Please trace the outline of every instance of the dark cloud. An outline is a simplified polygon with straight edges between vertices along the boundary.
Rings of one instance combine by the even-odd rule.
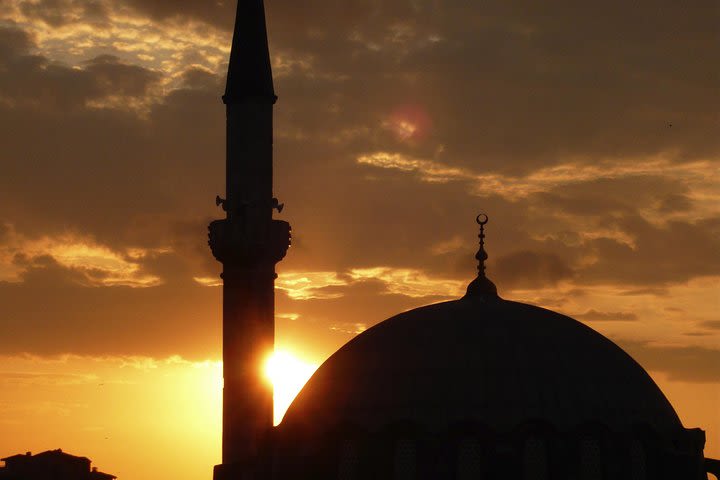
[[[430,157],[441,143],[445,148],[442,158],[451,163],[474,166],[484,170],[520,172],[560,161],[567,156],[591,161],[596,157],[631,157],[669,152],[678,160],[706,158],[718,152],[720,145],[714,138],[714,107],[705,99],[712,94],[718,75],[716,50],[706,47],[715,43],[714,4],[706,0],[689,9],[673,2],[624,4],[604,1],[602,6],[577,8],[572,2],[559,2],[540,11],[529,3],[521,8],[497,1],[480,4],[400,0],[381,2],[374,0],[297,2],[285,0],[267,3],[271,49],[280,59],[308,59],[308,66],[277,79],[277,90],[285,106],[279,124],[297,119],[305,134],[326,140],[348,129],[366,129],[347,153],[367,151],[378,145]],[[226,31],[231,28],[235,2],[129,0],[127,4],[158,21],[205,21]],[[422,140],[411,145],[393,138],[378,125],[398,107],[409,104],[426,111],[434,126]]]
[[[82,355],[144,355],[162,357],[178,354],[190,359],[216,358],[220,350],[221,288],[200,286],[193,279],[198,269],[188,259],[173,253],[150,254],[138,261],[141,273],[156,275],[164,281],[161,286],[134,288],[122,286],[101,287],[92,281],[104,280],[107,271],[64,267],[49,255],[33,257],[19,255],[15,265],[24,269],[19,282],[0,282],[0,303],[3,307],[4,320],[0,324],[0,354],[31,353],[41,355],[72,353]],[[282,290],[276,290],[278,336],[282,340],[290,339],[292,344],[301,345],[317,355],[328,355],[359,332],[401,311],[444,299],[437,296],[413,297],[391,292],[389,284],[376,279],[353,280],[345,274],[347,285],[320,286],[311,292],[321,298],[295,299]]]
[[[98,56],[84,63],[79,69],[51,63],[43,57],[29,55],[25,50],[3,56],[9,68],[0,70],[0,97],[9,99],[9,104],[0,103],[0,141],[3,145],[2,160],[4,173],[0,190],[0,214],[22,234],[35,237],[71,229],[118,248],[133,246],[164,246],[178,236],[172,226],[179,222],[205,222],[215,210],[212,202],[222,183],[223,113],[217,92],[218,78],[192,69],[186,73],[185,88],[173,91],[157,103],[147,103],[150,113],[142,119],[136,111],[123,109],[127,103],[148,101],[147,96],[159,85],[160,73],[125,63],[112,56]],[[201,244],[206,233],[204,225],[193,232]],[[8,38],[28,38],[14,31]],[[106,108],[101,106],[105,101],[118,102]],[[208,158],[216,158],[215,162],[204,162]]]
[[[41,0],[29,2],[21,2],[19,6],[21,12],[28,17],[41,20],[52,27],[58,27],[74,23],[105,23],[108,19],[108,10],[105,4],[99,0]]]
[[[570,280],[573,276],[573,270],[559,257],[553,253],[526,251],[520,251],[498,258],[494,265],[492,278],[500,285],[505,288],[537,288],[550,287],[563,280]]]
[[[160,79],[160,74],[138,66],[123,64],[119,58],[111,55],[100,55],[86,62],[84,70],[92,78],[96,91],[95,95],[117,95],[125,97],[143,97]]]
[[[634,239],[635,247],[606,238],[594,240],[587,245],[602,260],[587,268],[580,275],[582,279],[592,282],[612,282],[633,283],[643,285],[684,282],[696,276],[707,275],[717,275],[720,271],[720,258],[717,254],[720,249],[720,219],[711,218],[694,222],[672,221],[663,226],[657,226],[637,215],[617,221],[617,225]]]
[[[280,338],[290,339],[293,345],[301,345],[309,351],[316,352],[322,357],[328,356],[362,330],[370,327],[400,312],[422,305],[439,301],[438,297],[429,297],[415,298],[388,292],[386,283],[373,279],[353,282],[348,285],[323,289],[325,293],[333,293],[341,295],[334,298],[297,300],[290,297],[283,291],[276,290],[277,313],[293,313],[299,315],[298,320],[290,320],[280,317],[276,329]]]
[[[713,330],[720,330],[720,320],[713,320],[711,321],[705,321],[700,323],[701,327]]]
[[[412,103],[422,106],[436,122],[425,142],[411,147],[395,141],[395,149],[430,154],[439,143],[446,145],[444,159],[485,169],[517,171],[557,161],[563,157],[632,156],[681,149],[681,157],[695,157],[717,152],[718,144],[701,137],[700,131],[710,134],[712,116],[703,94],[711,91],[711,78],[718,76],[705,46],[713,42],[713,28],[705,15],[713,8],[710,4],[691,10],[667,4],[648,17],[644,6],[604,5],[591,14],[565,2],[540,13],[532,7],[515,9],[495,1],[478,6],[427,2],[353,2],[347,13],[327,2],[319,1],[298,11],[281,1],[268,6],[275,51],[308,52],[316,60],[312,73],[327,72],[349,80],[333,85],[314,79],[309,82],[318,84],[320,98],[341,97],[343,124],[372,125],[400,104]],[[294,77],[279,80],[279,95],[293,95]],[[700,58],[689,59],[677,38],[700,49]],[[305,118],[325,115],[316,108],[305,109]],[[667,116],[683,119],[667,129]],[[375,132],[363,139],[368,149]],[[434,35],[441,41],[427,41]]]
[[[181,80],[182,87],[193,90],[198,90],[206,92],[217,92],[222,91],[224,79],[219,77],[212,72],[196,67],[191,67],[182,73]]]
[[[194,0],[125,0],[124,3],[141,13],[155,20],[164,21],[185,21],[189,20],[207,22],[231,31],[235,15],[235,8],[236,2],[232,0],[216,0],[210,1]]]
[[[709,214],[697,220],[684,220],[680,217],[666,216],[656,209],[664,195],[685,191],[688,187],[670,175],[664,177],[653,175],[583,181],[554,188],[550,191],[532,195],[526,204],[531,215],[526,215],[523,224],[529,231],[536,231],[543,239],[527,243],[530,249],[552,251],[574,267],[576,281],[582,284],[610,283],[635,287],[620,295],[663,294],[662,286],[683,282],[695,277],[720,274],[720,259],[715,252],[720,251],[720,220]]]
[[[716,50],[707,46],[715,44],[714,3],[704,0],[689,8],[670,1],[633,3],[603,2],[602,6],[580,7],[567,0],[539,9],[532,4],[510,5],[496,0],[478,5],[469,3],[399,0],[380,2],[373,0],[295,2],[286,0],[267,3],[271,51],[285,59],[309,59],[309,65],[277,80],[279,95],[299,110],[304,131],[326,139],[343,128],[371,127],[355,149],[371,149],[383,132],[376,125],[395,108],[404,104],[418,105],[434,120],[432,132],[413,146],[385,137],[383,144],[407,152],[430,154],[442,142],[448,162],[494,170],[523,171],[570,156],[575,158],[626,157],[672,152],[678,160],[705,158],[718,152],[720,145],[714,138],[714,107],[706,98],[712,94],[719,75]],[[228,31],[233,23],[235,2],[188,0],[128,0],[124,3],[159,22],[201,21]],[[329,105],[340,106],[329,116]]]
[[[35,45],[31,35],[27,32],[19,28],[9,25],[10,26],[0,27],[0,65],[7,69],[6,63],[10,59],[18,55],[27,53]]]
[[[701,347],[677,347],[657,346],[646,342],[624,341],[617,342],[636,360],[646,369],[650,371],[666,373],[671,381],[699,382],[703,383],[720,381],[720,350]]]
[[[185,264],[182,268],[192,273],[196,276],[219,276],[222,267],[209,252],[207,240],[208,225],[215,218],[204,217],[194,219],[176,220],[154,227],[154,231],[160,231],[163,236],[165,245],[169,246],[174,255],[175,261],[181,260]],[[168,233],[163,232],[165,226],[169,229]]]
[[[82,272],[75,270],[62,267],[51,255],[43,255],[35,257],[30,257],[20,254],[14,257],[14,264],[26,268],[21,276],[23,283],[33,284],[40,287],[50,287],[54,285],[81,285],[85,283],[85,277]],[[7,286],[11,286],[15,284],[7,284]]]
[[[179,273],[176,266],[160,265],[154,261],[155,270],[163,272],[173,271],[179,274],[165,285],[150,288],[102,287],[87,286],[83,272],[63,267],[49,256],[32,259],[20,283],[0,282],[0,302],[4,318],[0,325],[0,352],[4,354],[30,353],[44,355],[71,353],[94,355],[146,355],[162,357],[178,354],[197,359],[216,358],[220,347],[220,289],[203,287],[192,281],[191,277]]]
[[[527,299],[528,303],[552,310],[562,311],[573,296],[569,294],[568,296],[546,297],[531,298]]]
[[[553,211],[585,217],[595,217],[610,225],[613,217],[635,215],[640,207],[646,208],[656,206],[662,213],[686,211],[693,205],[687,198],[688,186],[672,176],[648,175],[629,175],[622,177],[595,179],[575,182],[553,188],[546,192],[539,193],[532,198],[543,206]],[[608,169],[613,167],[608,165]]]
[[[658,209],[662,212],[669,213],[689,211],[693,206],[694,202],[686,195],[673,193],[670,193],[661,198],[661,202]]]
[[[17,29],[0,27],[5,33],[0,34],[0,76],[0,99],[14,107],[30,107],[41,112],[52,111],[66,113],[73,110],[84,109],[90,101],[101,102],[112,96],[141,99],[160,81],[160,74],[139,66],[122,63],[117,57],[103,55],[90,60],[81,68],[73,68],[66,65],[55,63],[42,56],[29,54],[29,35],[18,33]]]
[[[10,235],[11,230],[9,225],[4,223],[0,220],[0,245],[2,245],[6,242]]]
[[[591,309],[584,313],[574,315],[574,318],[581,320],[590,321],[635,321],[639,319],[636,314],[629,312],[604,312]]]

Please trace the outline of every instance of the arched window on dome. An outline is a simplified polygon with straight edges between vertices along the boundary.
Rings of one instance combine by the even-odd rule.
[[[548,462],[546,445],[543,439],[535,436],[532,436],[526,439],[523,449],[523,457],[522,461],[523,475],[523,480],[548,480]]]
[[[417,476],[417,458],[416,445],[414,441],[409,439],[401,439],[396,441],[395,447],[394,464],[394,480],[415,480]]]
[[[631,480],[646,480],[647,476],[646,469],[646,454],[642,443],[638,439],[634,439],[631,444],[630,450],[631,470]]]
[[[580,480],[604,480],[603,474],[602,453],[600,446],[596,439],[586,437],[581,440],[580,447]]]
[[[345,440],[340,450],[338,466],[338,480],[360,480],[360,474],[359,470],[360,466],[360,449],[357,440]]]
[[[472,439],[465,439],[458,444],[457,457],[457,480],[483,480],[483,459],[482,448],[478,440]]]

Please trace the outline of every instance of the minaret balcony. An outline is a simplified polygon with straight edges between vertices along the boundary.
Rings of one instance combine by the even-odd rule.
[[[228,219],[212,221],[208,227],[209,233],[209,245],[215,258],[221,263],[239,267],[252,268],[258,266],[273,265],[284,258],[291,243],[291,227],[288,222],[280,220],[270,220],[264,229],[250,229],[246,223]]]

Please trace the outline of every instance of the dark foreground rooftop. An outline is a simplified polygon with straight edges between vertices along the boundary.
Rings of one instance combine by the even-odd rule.
[[[90,468],[91,460],[85,457],[76,456],[64,452],[60,449],[46,451],[33,455],[29,452],[0,459],[5,463],[5,467],[0,467],[0,480],[115,480],[116,476],[98,471],[96,467]]]

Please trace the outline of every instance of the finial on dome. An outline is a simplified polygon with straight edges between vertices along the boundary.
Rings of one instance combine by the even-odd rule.
[[[478,277],[470,283],[467,289],[466,297],[470,296],[489,295],[497,296],[497,289],[493,282],[488,279],[485,274],[486,267],[484,262],[488,259],[488,255],[484,247],[484,243],[485,235],[484,231],[485,225],[489,222],[489,218],[486,214],[482,213],[476,217],[476,221],[480,227],[480,232],[478,236],[480,245],[475,257],[478,261]]]
[[[477,216],[476,221],[480,227],[480,234],[478,235],[479,241],[480,246],[478,251],[475,256],[479,263],[478,266],[478,276],[485,276],[485,268],[486,270],[485,262],[488,258],[488,255],[484,248],[484,241],[485,237],[484,230],[485,225],[489,222],[489,217],[485,214],[481,214]]]

